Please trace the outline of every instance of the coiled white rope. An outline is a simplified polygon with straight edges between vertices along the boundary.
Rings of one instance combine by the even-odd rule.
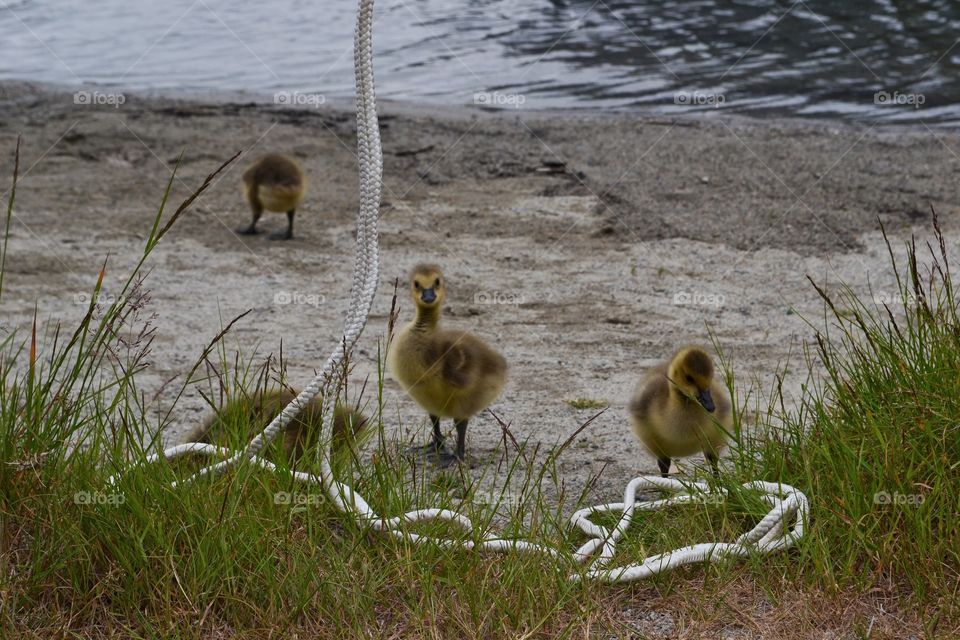
[[[162,456],[171,459],[192,453],[229,458],[202,469],[184,483],[203,475],[222,473],[244,459],[270,472],[277,468],[259,454],[311,399],[323,390],[321,443],[331,441],[330,399],[340,386],[343,361],[357,341],[367,321],[377,287],[379,275],[378,221],[381,194],[382,158],[374,87],[372,42],[373,0],[360,0],[354,44],[360,196],[353,284],[342,339],[317,375],[267,427],[239,453],[201,442],[175,446],[145,458],[144,463],[154,462]],[[744,483],[743,488],[759,492],[771,509],[755,527],[731,543],[700,543],[648,558],[644,562],[611,568],[617,543],[627,531],[635,512],[659,509],[669,505],[725,498],[726,493],[703,484],[656,476],[642,476],[629,481],[622,501],[582,509],[571,516],[571,523],[591,539],[573,553],[573,560],[587,567],[570,575],[570,580],[593,579],[612,583],[641,579],[686,564],[774,551],[791,546],[802,536],[809,509],[806,495],[788,485],[759,482]],[[566,555],[553,547],[518,539],[507,539],[487,534],[478,535],[468,517],[447,509],[418,509],[389,519],[376,513],[357,491],[333,477],[328,447],[319,447],[320,476],[297,471],[293,476],[300,482],[322,485],[337,508],[374,528],[417,543],[423,542],[445,547],[478,548],[496,551],[528,551],[561,558]],[[457,524],[473,540],[430,537],[411,532],[403,525],[423,520],[442,520]],[[589,520],[593,514],[621,511],[619,522],[610,530]],[[654,489],[676,494],[666,499],[636,503],[637,490]],[[117,476],[108,479],[114,485]]]

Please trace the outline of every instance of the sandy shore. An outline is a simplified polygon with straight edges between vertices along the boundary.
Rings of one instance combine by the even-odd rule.
[[[810,338],[822,309],[806,275],[831,288],[843,280],[858,290],[889,296],[894,292],[878,218],[898,243],[914,232],[926,237],[929,206],[937,207],[949,238],[957,239],[960,193],[960,135],[949,131],[734,120],[664,120],[636,116],[440,111],[385,104],[382,117],[385,164],[382,283],[353,377],[358,384],[376,371],[377,340],[384,337],[393,281],[420,260],[443,264],[449,280],[447,323],[474,331],[502,350],[512,367],[509,386],[494,408],[520,439],[549,446],[573,432],[593,411],[572,409],[566,401],[582,397],[610,403],[610,409],[587,428],[562,463],[573,487],[604,468],[597,497],[614,499],[628,477],[657,469],[630,434],[625,406],[640,374],[684,343],[706,343],[708,325],[732,360],[740,380],[770,385],[775,367]],[[174,388],[163,383],[184,375],[223,323],[252,308],[232,330],[227,343],[258,359],[283,349],[292,383],[306,382],[336,342],[348,295],[357,191],[354,125],[351,110],[328,106],[300,111],[257,102],[201,101],[127,95],[120,107],[75,105],[71,91],[11,83],[0,85],[0,185],[9,186],[16,135],[23,134],[22,176],[11,234],[2,331],[27,328],[37,301],[41,319],[71,322],[81,317],[103,259],[110,254],[105,291],[109,296],[138,256],[177,156],[185,152],[171,200],[176,204],[225,158],[242,149],[246,155],[202,196],[153,256],[147,284],[157,333],[142,389],[169,403]],[[250,158],[268,150],[292,153],[304,164],[310,183],[308,199],[298,215],[295,241],[285,243],[234,234],[250,217],[240,192],[240,172]],[[398,438],[416,437],[426,418],[392,381],[386,385],[386,424]],[[485,414],[471,425],[468,448],[478,468],[502,452],[500,428]],[[175,417],[183,430],[200,418],[203,401],[191,390]],[[794,367],[786,383],[795,392],[803,381],[801,368]],[[264,217],[267,230],[283,227],[284,216]],[[404,297],[401,317],[408,320],[411,307]]]

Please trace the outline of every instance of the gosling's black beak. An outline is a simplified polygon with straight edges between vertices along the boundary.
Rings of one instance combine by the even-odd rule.
[[[709,390],[704,390],[697,393],[697,398],[698,402],[702,405],[705,410],[712,413],[715,409],[715,405]]]
[[[436,294],[434,288],[427,288],[422,290],[421,296],[421,300],[427,303],[433,303],[436,299]]]

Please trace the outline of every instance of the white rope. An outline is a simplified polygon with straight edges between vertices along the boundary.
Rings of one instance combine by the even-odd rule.
[[[345,320],[343,337],[318,374],[264,430],[240,452],[200,443],[181,444],[145,458],[146,465],[162,457],[173,459],[190,453],[229,458],[202,469],[183,482],[188,482],[207,474],[220,474],[245,459],[270,472],[277,468],[259,454],[311,399],[323,391],[321,443],[331,441],[330,403],[340,386],[343,360],[355,345],[366,324],[377,287],[379,275],[378,223],[382,181],[382,158],[374,87],[372,42],[373,0],[360,0],[354,43],[360,200],[357,221],[357,246],[350,306]],[[759,482],[744,483],[743,488],[759,492],[771,509],[755,527],[731,543],[700,543],[648,558],[641,563],[610,568],[618,541],[626,534],[635,511],[650,511],[670,505],[725,498],[724,490],[712,490],[708,485],[655,476],[641,476],[628,483],[622,501],[582,509],[571,516],[571,523],[591,539],[573,553],[573,561],[586,567],[571,574],[570,580],[591,579],[612,583],[640,579],[687,564],[774,551],[792,546],[803,534],[809,510],[806,495],[788,485]],[[507,539],[487,534],[479,535],[468,517],[447,509],[418,509],[389,519],[376,513],[358,492],[333,477],[328,447],[318,447],[321,476],[300,472],[293,473],[296,480],[307,484],[322,485],[337,508],[373,528],[416,543],[428,543],[444,547],[477,548],[495,551],[526,551],[563,559],[567,554],[546,545],[518,539]],[[456,524],[463,530],[464,539],[439,538],[416,534],[403,525],[426,520],[441,520]],[[620,511],[622,516],[611,530],[594,523],[589,518],[594,514]],[[656,489],[675,494],[667,499],[636,503],[638,489]],[[117,476],[108,479],[114,485]]]

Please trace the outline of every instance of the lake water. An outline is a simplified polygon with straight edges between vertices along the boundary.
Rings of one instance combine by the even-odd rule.
[[[955,0],[816,0],[775,2],[756,0],[461,0],[381,0],[376,9],[375,41],[378,94],[389,99],[441,105],[483,104],[504,109],[605,108],[663,112],[729,112],[758,116],[818,117],[949,126],[960,123],[960,6]],[[91,83],[139,89],[251,91],[302,104],[352,96],[352,36],[355,6],[354,0],[270,0],[262,3],[245,0],[0,0],[0,79],[25,79],[59,83]]]

